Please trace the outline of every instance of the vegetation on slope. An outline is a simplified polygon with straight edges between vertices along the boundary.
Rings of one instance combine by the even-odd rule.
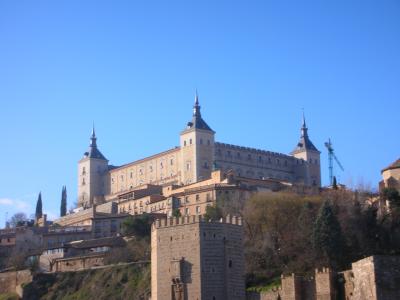
[[[337,270],[349,269],[352,262],[371,255],[380,254],[398,254],[400,247],[400,196],[396,190],[385,190],[380,196],[390,203],[391,210],[378,215],[377,209],[369,204],[372,194],[339,189],[324,191],[315,196],[301,195],[286,192],[257,194],[247,201],[231,201],[227,198],[219,201],[216,207],[207,208],[206,218],[217,220],[222,216],[229,214],[239,214],[243,216],[245,235],[245,258],[247,287],[261,287],[270,288],[270,284],[282,274],[298,273],[311,275],[316,267],[330,267]]]
[[[39,274],[35,275],[33,282],[24,287],[24,299],[34,300],[38,299],[45,300],[49,299],[56,300],[60,299],[71,300],[81,300],[94,299],[98,300],[119,299],[147,299],[146,297],[150,291],[150,264],[146,265],[132,265],[118,266],[94,270],[51,274]]]
[[[19,298],[19,296],[15,293],[3,293],[5,294],[0,294],[0,300],[18,300]]]

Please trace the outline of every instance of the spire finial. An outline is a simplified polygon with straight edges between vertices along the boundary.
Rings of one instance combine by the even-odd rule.
[[[307,132],[308,130],[306,125],[306,121],[305,117],[304,108],[302,108],[302,120],[301,135],[302,137],[306,137],[308,136],[308,132]]]
[[[93,120],[92,128],[92,132],[91,137],[94,138],[96,137],[95,132],[95,127],[94,122]]]
[[[92,147],[96,147],[96,145],[97,147],[96,142],[97,137],[96,139],[95,128],[94,123],[93,121],[92,130],[90,141],[90,146]]]
[[[193,115],[199,117],[200,115],[200,109],[198,93],[197,89],[196,87],[195,96],[195,101],[193,109]]]
[[[195,106],[198,106],[199,104],[198,95],[198,91],[196,87],[195,94]]]

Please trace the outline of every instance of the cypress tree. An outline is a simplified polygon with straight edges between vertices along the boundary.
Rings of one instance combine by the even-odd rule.
[[[37,200],[35,216],[37,219],[42,217],[43,213],[42,208],[42,202],[41,191],[38,196],[38,200]]]
[[[61,202],[60,211],[60,215],[61,217],[66,215],[67,209],[67,195],[66,186],[63,186],[62,189]]]
[[[345,246],[340,225],[334,212],[331,206],[328,201],[324,201],[324,202],[320,209],[316,220],[314,225],[313,236],[313,244],[315,249],[317,253],[320,258],[325,258],[330,266],[336,267],[340,266],[343,258],[344,246]]]

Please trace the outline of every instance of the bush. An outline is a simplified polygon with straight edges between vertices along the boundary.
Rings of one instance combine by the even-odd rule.
[[[17,294],[13,293],[3,293],[5,294],[0,294],[0,300],[19,300],[19,296]]]
[[[122,224],[122,234],[128,236],[135,236],[139,238],[149,237],[151,232],[151,224],[152,220],[148,214],[144,214],[136,216],[131,216],[124,220]]]

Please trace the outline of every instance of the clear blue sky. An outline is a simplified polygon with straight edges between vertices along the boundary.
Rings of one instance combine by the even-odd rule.
[[[77,163],[88,146],[92,121],[96,124],[99,148],[112,164],[123,164],[170,148],[178,144],[179,132],[190,118],[195,89],[198,88],[204,118],[216,132],[218,141],[289,153],[298,141],[302,110],[304,106],[312,141],[321,150],[323,183],[328,183],[327,153],[322,143],[331,137],[338,156],[346,171],[338,174],[341,182],[353,186],[362,183],[376,187],[380,177],[380,170],[400,156],[399,121],[400,85],[400,4],[399,0],[266,1],[0,1],[0,162],[0,225],[4,224],[5,212],[11,214],[21,210],[33,214],[38,192],[42,191],[45,211],[52,217],[58,216],[62,184],[67,186],[69,206],[76,200],[77,182]]]

